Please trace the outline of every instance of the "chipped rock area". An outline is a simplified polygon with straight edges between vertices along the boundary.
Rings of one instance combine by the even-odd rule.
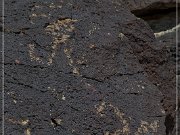
[[[5,3],[5,66],[5,134],[10,135],[32,135],[36,134],[41,135],[167,135],[170,131],[165,124],[167,118],[167,114],[163,103],[164,95],[163,91],[159,91],[159,76],[154,80],[156,75],[151,68],[158,68],[153,65],[158,65],[165,62],[166,54],[162,49],[155,48],[157,41],[152,30],[148,24],[134,15],[122,4],[117,0],[68,0],[64,1],[50,0],[46,1],[38,0],[27,0],[21,1],[7,0]]]

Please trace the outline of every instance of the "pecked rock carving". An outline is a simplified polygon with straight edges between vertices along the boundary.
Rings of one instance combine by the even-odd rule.
[[[35,134],[42,135],[129,135],[141,135],[145,134],[160,135],[165,135],[165,117],[164,110],[161,104],[162,94],[152,82],[148,80],[148,76],[134,50],[143,46],[145,49],[151,47],[155,40],[154,34],[147,24],[142,20],[136,17],[121,4],[116,0],[71,0],[61,1],[52,0],[48,1],[36,0],[15,1],[9,0],[4,3],[8,6],[5,10],[5,26],[8,31],[4,33],[6,38],[5,55],[5,119],[5,134],[20,135],[31,135]],[[18,124],[22,120],[29,120],[25,125]],[[16,8],[21,6],[22,9]]]

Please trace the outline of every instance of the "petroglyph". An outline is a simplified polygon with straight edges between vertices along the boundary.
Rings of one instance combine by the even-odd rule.
[[[101,104],[95,107],[97,111],[97,112],[102,118],[104,116],[103,112],[105,108],[105,102],[102,102]]]
[[[68,61],[69,67],[70,65],[73,69],[73,72],[72,70],[73,74],[81,75],[80,74],[79,69],[75,66],[73,64],[74,62],[71,56],[72,50],[72,49],[65,48],[64,50],[64,54],[65,52],[67,59],[68,57]]]
[[[29,44],[28,47],[29,55],[31,59],[31,61],[35,61],[41,64],[45,64],[50,65],[53,63],[53,59],[55,56],[58,49],[60,45],[65,43],[70,37],[70,35],[73,31],[75,29],[74,24],[74,23],[78,21],[75,19],[66,18],[62,18],[46,26],[45,29],[46,34],[52,36],[53,40],[51,45],[51,49],[52,49],[51,53],[49,53],[47,58],[45,59],[47,60],[43,60],[43,58],[39,57],[37,53],[35,51],[36,45],[34,44]],[[37,14],[33,13],[30,17],[30,18],[43,17],[47,17],[49,16],[43,13],[41,14]],[[52,4],[49,6],[53,8],[56,5]]]
[[[58,20],[59,21],[53,23],[53,24],[48,25],[45,30],[47,33],[48,34],[52,35],[53,37],[52,50],[53,48],[52,54],[49,56],[48,61],[48,65],[52,64],[53,59],[56,54],[56,52],[60,44],[64,43],[68,40],[70,36],[70,32],[73,32],[74,28],[75,29],[73,25],[74,22],[77,22],[77,20],[69,19],[63,19],[61,20],[62,19]]]
[[[154,121],[153,123],[149,123],[145,121],[141,121],[141,125],[140,126],[135,134],[135,135],[139,135],[150,134],[151,133],[153,135],[158,132],[157,131],[157,130],[159,126],[158,125],[158,121]]]
[[[113,113],[117,116],[119,120],[122,124],[123,125],[122,129],[118,129],[113,132],[108,132],[110,131],[105,132],[105,134],[103,135],[131,135],[129,134],[140,135],[149,134],[151,133],[153,135],[156,133],[157,133],[159,125],[158,126],[158,121],[156,120],[151,123],[141,120],[141,122],[136,132],[135,133],[131,133],[130,126],[131,117],[129,117],[118,108],[114,106],[111,104],[109,104],[103,101],[103,102],[100,103],[100,105],[95,106],[97,114],[101,116],[99,117],[103,117],[107,116],[105,114],[106,109],[111,108],[113,109]]]
[[[25,131],[25,135],[31,135],[31,129],[29,128],[28,127]]]
[[[88,0],[76,1],[66,0],[52,1],[34,1],[34,0],[19,2],[7,2],[9,7],[6,10],[6,27],[12,31],[7,33],[6,50],[6,58],[5,65],[7,69],[5,74],[6,76],[5,88],[7,92],[15,91],[15,94],[5,95],[7,100],[5,104],[6,118],[6,134],[23,134],[27,135],[36,134],[40,134],[44,135],[49,134],[55,135],[59,134],[66,135],[74,134],[83,135],[97,134],[106,135],[129,135],[150,133],[156,129],[156,125],[155,120],[158,120],[158,134],[164,133],[164,115],[161,114],[161,109],[160,102],[162,97],[158,90],[148,79],[137,57],[134,52],[133,47],[138,47],[142,44],[147,47],[151,44],[153,34],[143,21],[139,20],[123,7],[119,6],[110,0],[92,1]],[[143,80],[143,83],[138,86],[133,82]],[[15,7],[21,7],[19,10]],[[141,120],[147,122],[141,123]],[[127,93],[130,91],[134,93]],[[135,94],[140,92],[142,94]]]
[[[31,61],[35,61],[39,63],[44,64],[43,60],[41,59],[43,58],[38,57],[36,53],[35,52],[35,45],[33,44],[28,44],[28,50]]]
[[[22,120],[24,119],[18,120],[16,120],[12,118],[10,119],[8,119],[8,121],[14,124],[18,124],[24,126],[28,125],[29,121],[28,119]]]
[[[71,67],[73,63],[73,58],[72,60],[71,55],[72,49],[69,49],[65,48],[64,51],[65,54],[68,59],[69,62],[68,63]]]
[[[55,126],[54,127],[58,125],[61,125],[63,120],[59,118],[54,118],[56,119],[51,119],[51,125]]]
[[[123,127],[122,129],[117,129],[114,133],[110,133],[108,130],[105,134],[106,135],[121,135],[119,134],[129,135],[130,131],[129,124],[131,118],[126,116],[123,112],[116,107],[111,104],[105,103],[107,102],[102,102],[100,105],[96,106],[95,107],[97,111],[97,115],[98,113],[101,117],[105,117],[106,116],[105,113],[104,113],[107,108],[111,108],[113,109],[113,113],[117,116],[120,122],[122,123]]]

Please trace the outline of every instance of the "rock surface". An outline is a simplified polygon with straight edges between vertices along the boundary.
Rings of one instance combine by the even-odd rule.
[[[169,128],[172,132],[174,130],[174,134],[173,132],[172,135],[175,134],[175,121],[177,120],[176,117],[176,102],[177,98],[176,91],[176,58],[179,58],[180,56],[176,56],[176,41],[178,45],[180,43],[176,40],[176,38],[180,39],[178,35],[178,37],[176,37],[176,30],[178,30],[179,36],[180,25],[177,25],[177,26],[173,28],[168,30],[155,33],[155,35],[160,45],[165,46],[166,50],[168,51],[167,59],[165,63],[159,66],[156,70],[159,74],[161,77],[161,82],[163,82],[162,85],[159,86],[159,88],[162,92],[164,95],[164,105],[163,105],[166,111],[167,117],[173,124],[170,124],[167,126],[172,128]],[[177,75],[180,75],[180,69],[178,66],[178,71]],[[177,59],[177,62],[179,66],[179,59]],[[180,54],[180,48],[178,51],[178,54]],[[180,96],[179,99],[178,101],[180,101]],[[164,70],[162,73],[162,69]],[[172,127],[174,126],[174,129]],[[179,130],[180,128],[180,127],[178,128]],[[177,113],[179,113],[178,111]],[[180,102],[179,103],[180,105]]]
[[[40,0],[29,0],[19,1],[9,0],[5,2],[5,70],[5,134],[10,135],[31,135],[35,134],[42,135],[137,135],[165,135],[165,114],[161,104],[162,94],[158,89],[148,78],[149,76],[145,66],[151,59],[145,60],[146,56],[150,58],[153,46],[156,42],[153,31],[150,28],[144,21],[136,17],[116,0],[68,0],[64,1],[50,0],[46,1]],[[161,61],[158,54],[157,61]]]
[[[176,130],[175,128],[176,114],[176,61],[176,29],[179,29],[179,24],[177,27],[176,24],[176,12],[175,8],[170,9],[166,10],[160,10],[163,8],[169,8],[171,7],[167,7],[163,4],[159,4],[160,8],[156,10],[157,3],[153,3],[154,6],[150,6],[146,8],[140,8],[139,10],[135,10],[132,12],[139,16],[138,17],[142,18],[146,21],[147,21],[155,33],[156,38],[157,42],[152,45],[153,49],[141,48],[142,51],[138,48],[136,53],[138,57],[144,68],[148,74],[149,78],[149,80],[155,84],[163,94],[164,97],[162,101],[164,109],[165,109],[166,113],[166,118],[165,122],[166,128],[166,134],[170,135],[174,135]],[[180,39],[180,35],[177,38]]]

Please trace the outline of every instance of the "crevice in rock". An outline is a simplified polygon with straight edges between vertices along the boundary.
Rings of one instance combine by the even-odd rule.
[[[90,77],[83,75],[82,78],[89,79],[97,82],[101,82],[100,83],[104,81],[91,77]]]
[[[0,26],[0,32],[3,32],[3,28],[4,27]]]
[[[135,93],[122,93],[124,94],[137,95],[142,95],[142,93],[137,93],[133,92]]]
[[[132,11],[133,14],[138,17],[146,21],[152,29],[155,32],[153,33],[164,31],[172,28],[176,26],[176,8],[170,8],[168,9],[157,9],[150,11],[152,10],[148,11],[144,10],[143,9],[139,11],[134,11],[134,12]],[[140,13],[138,12],[142,12],[142,14]]]
[[[151,4],[146,6],[146,7],[138,9],[132,9],[132,10],[131,12],[137,16],[146,16],[154,14],[164,14],[166,11],[166,13],[171,11],[175,11],[174,10],[176,7],[176,2],[168,3],[159,2],[155,2]]]
[[[166,114],[165,121],[166,131],[166,135],[172,134],[170,133],[172,132],[175,125],[175,120],[173,116],[171,115],[173,114],[168,114],[167,116]]]

